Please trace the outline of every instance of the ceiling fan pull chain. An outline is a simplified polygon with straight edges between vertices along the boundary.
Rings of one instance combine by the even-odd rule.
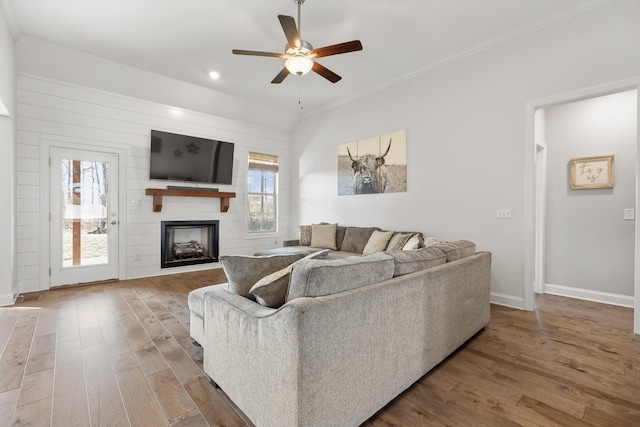
[[[299,98],[298,102],[300,106],[301,111],[302,110],[304,109],[303,104],[303,86],[302,81],[301,79],[297,79],[299,80]]]

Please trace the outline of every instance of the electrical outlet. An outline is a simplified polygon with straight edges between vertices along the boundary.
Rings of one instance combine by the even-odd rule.
[[[511,219],[512,217],[512,213],[511,208],[500,208],[496,210],[496,218],[499,219]]]

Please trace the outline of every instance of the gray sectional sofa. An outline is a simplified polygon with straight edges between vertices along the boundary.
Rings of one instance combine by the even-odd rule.
[[[230,279],[230,285],[217,285],[192,292],[188,298],[193,320],[202,317],[202,323],[192,326],[192,336],[204,346],[204,369],[209,376],[258,427],[319,426],[358,426],[396,397],[489,323],[489,299],[491,253],[475,251],[475,245],[462,241],[411,250],[390,250],[333,259],[329,258],[311,259],[327,252],[315,252],[305,259],[300,259],[306,252],[290,254],[270,254],[243,258],[253,266],[238,273],[227,266],[225,271]],[[268,265],[265,283],[280,283],[277,292],[286,291],[279,307],[270,307],[257,302],[252,292],[260,283],[251,284],[261,266]],[[223,264],[242,265],[242,255],[227,259],[221,258]],[[294,262],[278,270],[274,266]]]

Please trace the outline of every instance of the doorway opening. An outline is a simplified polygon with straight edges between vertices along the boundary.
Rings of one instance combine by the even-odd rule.
[[[525,264],[525,309],[534,309],[534,293],[549,293],[635,308],[635,332],[640,334],[640,311],[636,297],[639,293],[638,228],[628,212],[635,212],[638,198],[638,183],[637,172],[640,162],[638,132],[638,105],[637,86],[627,82],[550,99],[530,105],[529,116],[528,154],[531,176],[531,192],[527,198],[532,214],[527,241],[531,244]],[[569,158],[614,153],[616,163],[614,189],[576,190],[570,189]],[[624,106],[624,111],[616,110],[620,105]],[[619,127],[625,117],[627,122]]]

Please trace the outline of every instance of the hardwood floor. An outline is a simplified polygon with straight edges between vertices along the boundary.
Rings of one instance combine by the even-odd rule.
[[[226,281],[221,269],[54,290],[25,296],[24,300],[11,307],[0,307],[0,427],[13,425],[56,426],[244,426],[248,424],[219,389],[212,388],[202,370],[202,349],[191,342],[188,329],[189,315],[185,295],[194,288]],[[490,325],[464,346],[363,425],[368,426],[640,426],[640,337],[632,333],[633,313],[630,309],[546,295],[537,297],[537,312],[525,312],[492,305]]]

